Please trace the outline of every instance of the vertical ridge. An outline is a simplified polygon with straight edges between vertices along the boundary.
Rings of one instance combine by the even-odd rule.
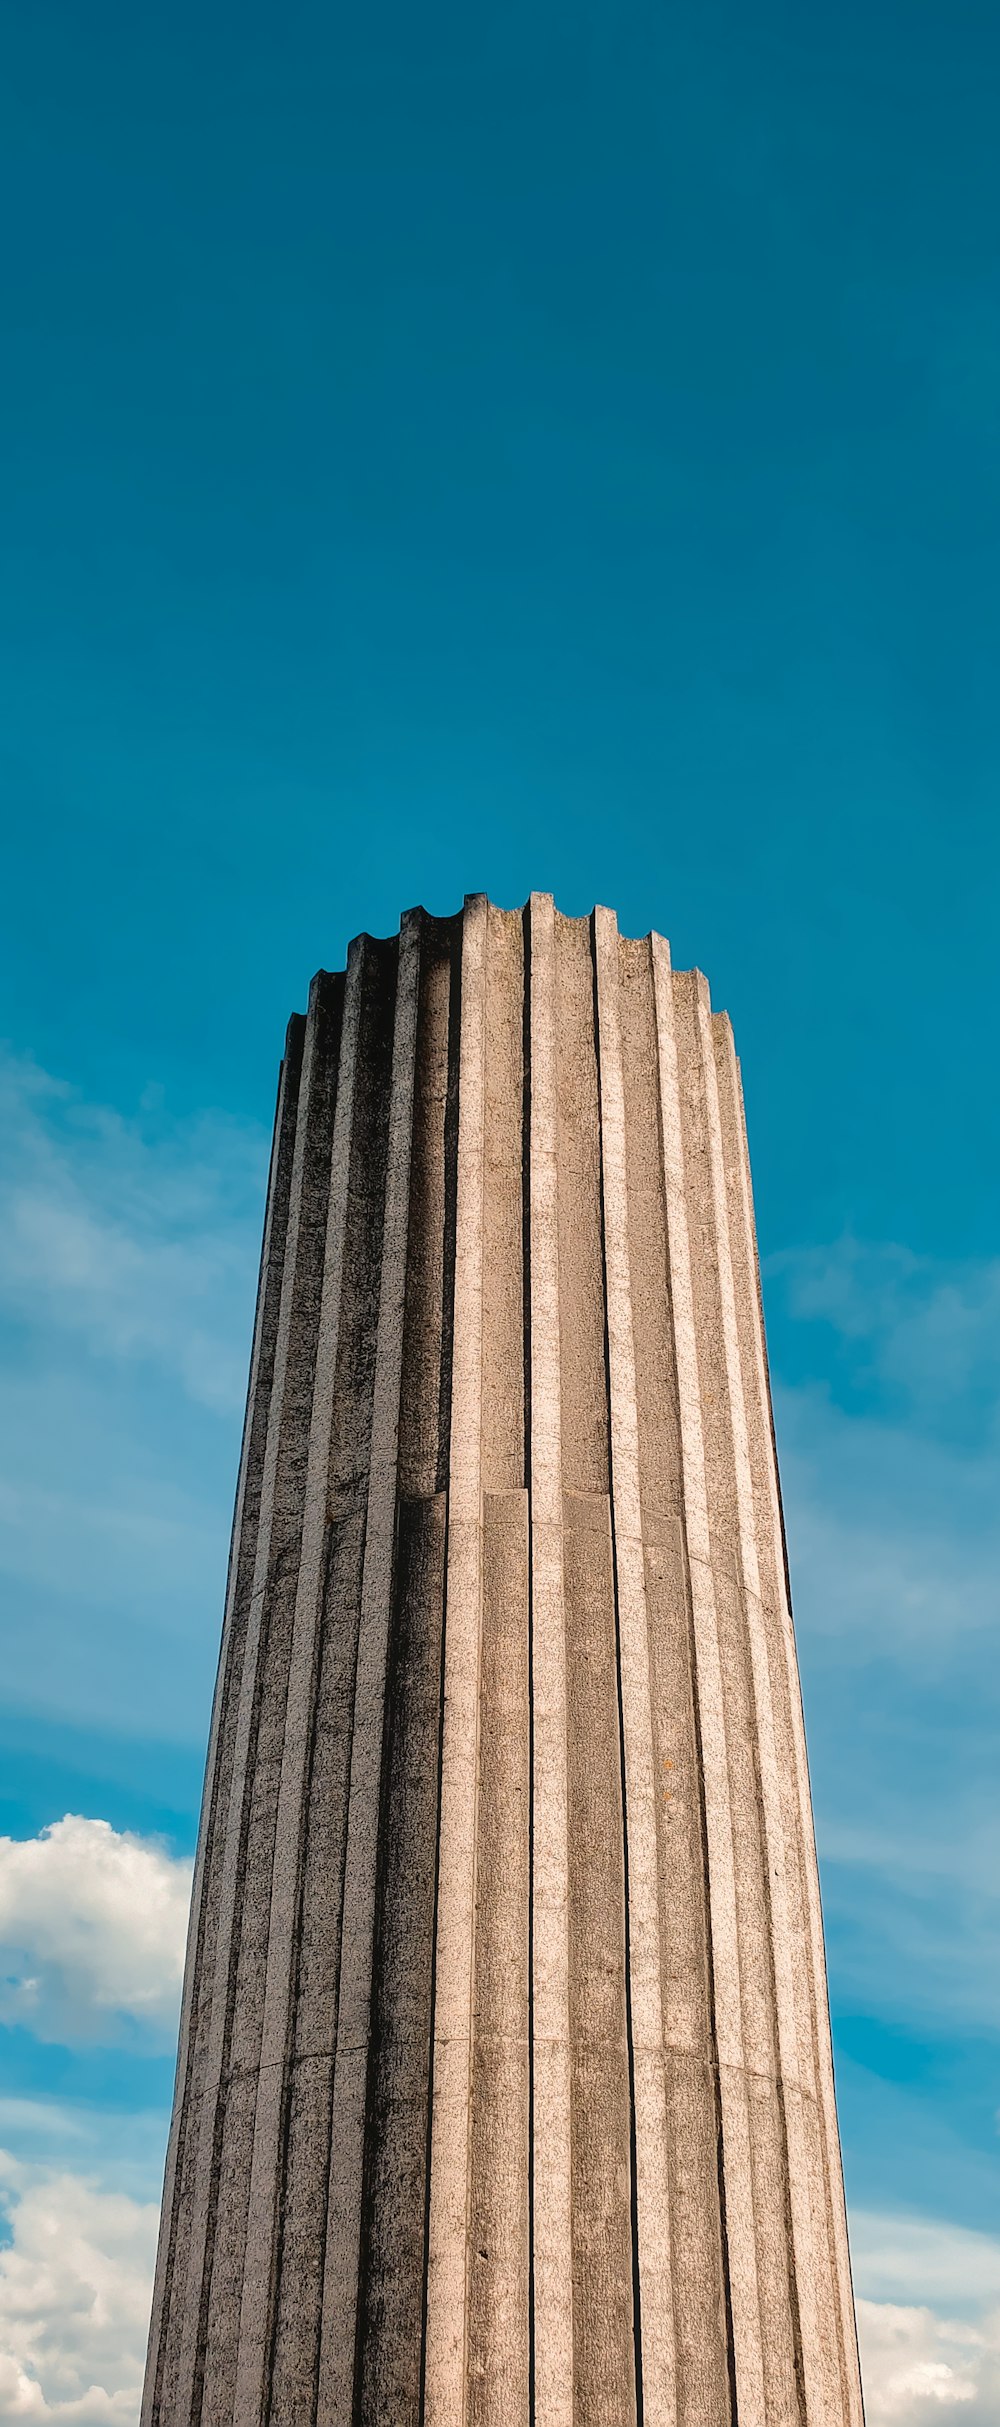
[[[309,1190],[313,1179],[314,1144],[326,1124],[329,1081],[323,1000],[318,991],[312,998],[306,1026],[290,1188],[290,1202],[252,1582],[236,1706],[231,1799],[224,1823],[217,1936],[207,2039],[202,2116],[194,2188],[191,2238],[175,2399],[177,2427],[192,2427],[200,2417],[213,2266],[221,2148],[229,2111],[230,2085],[226,2081],[243,1913],[243,1865],[254,1776],[253,1751],[258,1721],[260,1667],[266,1652],[272,1570],[272,1538],[288,1524],[295,1530],[295,1507],[282,1507],[279,1485],[293,1426],[312,1379],[308,1347],[303,1373],[295,1353],[307,1323],[306,1299],[310,1278]]]
[[[617,1617],[613,1552],[599,1097],[592,922],[556,916],[557,1175],[564,1586],[566,1638],[574,2405],[577,2427],[636,2427],[636,2348],[633,2084],[631,2074],[625,1813]]]
[[[562,1516],[558,1218],[556,1170],[555,975],[554,909],[550,896],[532,895],[528,915],[530,1076],[528,1162],[529,1226],[529,1333],[532,1646],[531,1698],[533,1743],[533,2033],[534,2427],[573,2427],[573,2324],[570,2059],[569,2030],[567,1708]]]
[[[690,1579],[698,1725],[701,1754],[715,2050],[720,2110],[721,2189],[727,2293],[731,2320],[735,2427],[766,2427],[763,2356],[758,2291],[749,2133],[744,2082],[744,2053],[732,1816],[725,1733],[723,1684],[711,1553],[694,1300],[692,1282],[680,1085],[669,952],[663,938],[652,940],[672,1312],[680,1420],[683,1523]]]
[[[714,2063],[700,1754],[695,1704],[690,1596],[681,1518],[681,1452],[670,1297],[651,941],[620,939],[619,1019],[623,1059],[629,1263],[632,1280],[639,1478],[649,1648],[659,1876],[659,1947],[662,1988],[664,2094],[667,2122],[669,2236],[676,2403],[681,2427],[718,2427],[730,2408],[728,2336],[722,2264],[716,2067]]]
[[[712,1019],[706,994],[697,1003],[696,1022],[704,1079],[708,1167],[716,1243],[723,1371],[732,1449],[737,1549],[748,1650],[765,1863],[766,1945],[761,1949],[773,2005],[776,2062],[783,2144],[778,2158],[786,2185],[790,2232],[787,2298],[792,2308],[796,2372],[801,2372],[796,2408],[824,2423],[827,2413],[815,2315],[817,2254],[814,2248],[809,2201],[809,2164],[801,2117],[798,2038],[786,1878],[786,1857],[767,1638],[762,1605],[740,1344]],[[770,2339],[772,2352],[784,2324],[783,2316],[772,2313]],[[775,2284],[772,2299],[784,2309],[785,2291]],[[791,2399],[790,2388],[777,2398]]]
[[[467,2388],[470,2427],[528,2427],[528,1801],[528,1498],[524,1481],[524,1305],[522,1176],[524,939],[520,916],[489,907],[487,914],[485,991],[482,1385],[482,1599],[469,2236],[469,2312]]]
[[[461,1016],[454,1312],[447,1531],[443,1733],[433,2027],[433,2092],[424,2403],[428,2427],[459,2427],[464,2418],[468,2292],[468,2224],[476,1878],[476,1835],[482,1570],[481,1491],[484,1092],[486,900],[478,895],[467,900],[462,933]]]
[[[305,1482],[303,1527],[290,1656],[272,1875],[257,2096],[247,2204],[246,2258],[243,2277],[234,2413],[244,2427],[267,2417],[282,2141],[293,2016],[295,1945],[305,1828],[305,1804],[327,1561],[330,1448],[338,1357],[361,1010],[362,958],[359,950],[350,956],[345,990],[337,1100],[333,1132],[323,1280]]]
[[[331,2124],[330,2177],[319,2367],[318,2413],[334,2427],[348,2427],[353,2405],[368,2048],[389,1621],[394,1550],[400,1390],[414,1093],[420,923],[414,914],[401,924],[396,998],[371,1447],[352,1740],[342,1916],[342,1945]]]
[[[269,2353],[267,2402],[275,2416],[308,2416],[315,2401],[319,2358],[328,2176],[353,1723],[372,1430],[399,944],[365,939],[359,945],[361,968],[356,1051],[358,1076],[345,1173],[346,1211],[333,1403],[327,1441],[326,1522],[305,1763],[308,1783],[301,1836],[286,2086],[279,2136],[274,2311]]]
[[[614,914],[599,908],[594,915],[611,1466],[612,1531],[618,1625],[626,1863],[638,2292],[636,2328],[637,2410],[646,2427],[675,2427],[676,2403],[672,2315],[672,2279],[659,1932],[659,1890],[650,1664],[639,1479],[638,1420],[629,1246],[624,1093],[619,1005],[619,944]]]
[[[259,1512],[259,1486],[272,1380],[306,1020],[297,1014],[290,1021],[280,1070],[270,1159],[252,1349],[228,1569],[226,1603],[212,1713],[187,1944],[172,2117],[161,2206],[165,2222],[159,2240],[150,2323],[141,2427],[154,2427],[158,2419],[172,2315],[173,2274],[178,2262],[179,2209],[185,2149],[198,2127],[200,2112],[194,2078],[208,1918],[206,1908],[219,1818],[226,1717],[236,1682],[240,1590],[248,1561],[252,1562],[254,1530]]]
[[[763,1518],[775,1604],[778,1661],[783,1664],[791,1747],[797,1846],[805,1903],[808,1970],[801,1989],[805,2010],[799,2030],[812,2058],[823,2147],[823,2194],[837,2309],[835,2333],[822,2341],[838,2383],[826,2393],[832,2421],[841,2403],[846,2427],[863,2427],[856,2330],[833,2069],[819,1883],[798,1665],[787,1585],[787,1569],[761,1299],[749,1157],[740,1073],[729,1020],[721,1029],[718,1056],[727,1102],[734,1214],[743,1266],[742,1296],[748,1329],[748,1389],[755,1401],[760,1438],[758,1465],[764,1484]]]
[[[531,1346],[532,1261],[531,1250],[531,1085],[532,1081],[531,1040],[532,995],[530,910],[527,905],[520,914],[522,963],[521,1033],[521,1198],[523,1475],[527,1506],[527,1774],[528,1802],[527,1889],[527,2232],[528,2398],[529,2427],[535,2427],[537,2391],[535,2137],[535,1775],[536,1747],[534,1693],[535,1665],[534,1572],[534,1507],[532,1487],[533,1424]]]
[[[397,1541],[389,1656],[368,2083],[355,2409],[356,2427],[377,2427],[388,2417],[396,2427],[418,2427],[422,2401],[435,1895],[436,1891],[446,1528],[446,1440],[454,1260],[454,1216],[462,916],[448,921],[422,920],[413,1148],[397,1480]]]
[[[304,1484],[314,1389],[337,1084],[343,987],[320,972],[310,991],[310,1020],[316,1024],[316,1087],[306,1132],[297,1263],[299,1267],[290,1334],[287,1377],[275,1473],[274,1501],[251,1739],[250,1781],[241,1840],[222,2122],[213,2205],[213,2243],[209,2278],[201,2417],[205,2427],[230,2427],[240,2355],[240,2315],[247,2254],[247,2188],[251,2165],[264,2010],[264,1986],[282,1756],[286,1724],[295,1603],[302,1544]]]

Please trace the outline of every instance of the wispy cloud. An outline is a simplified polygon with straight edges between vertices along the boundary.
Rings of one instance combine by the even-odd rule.
[[[856,1370],[899,1392],[910,1414],[938,1429],[954,1401],[996,1408],[1000,1399],[1000,1259],[974,1259],[950,1264],[917,1255],[901,1245],[866,1243],[848,1235],[832,1247],[790,1251],[770,1258],[768,1272],[786,1286],[791,1313],[801,1320],[822,1321],[856,1347]]]
[[[994,2028],[1000,1991],[1000,1826],[995,1783],[995,1739],[1000,1701],[993,1650],[1000,1613],[1000,1496],[993,1449],[933,1439],[872,1413],[849,1413],[813,1388],[778,1392],[777,1411],[795,1603],[828,1920],[836,1927],[836,1986],[840,1997],[859,1997],[867,2010],[942,2017]]]
[[[997,1550],[1000,1545],[996,1461],[992,1446],[966,1447],[926,1437],[907,1424],[873,1413],[848,1412],[815,1387],[778,1384],[776,1411],[792,1552],[811,1627],[850,1645],[852,1660],[915,1662],[925,1675],[946,1671],[966,1639],[996,1624],[998,1612]]]
[[[132,1119],[84,1100],[29,1061],[6,1054],[0,1064],[0,1304],[21,1324],[71,1330],[100,1358],[153,1360],[176,1375],[193,1398],[222,1412],[239,1408],[245,1383],[247,1302],[255,1262],[265,1141],[257,1130],[215,1114],[171,1123],[152,1091]]]
[[[62,2096],[0,2096],[0,2146],[14,2171],[8,2179],[19,2181],[66,2169],[86,2180],[96,2190],[126,2194],[144,2207],[159,2198],[169,2119],[167,2107],[121,2107]]]
[[[778,1430],[829,1940],[832,1999],[868,2061],[918,2067],[908,2095],[954,2121],[951,2158],[942,2141],[925,2186],[928,2206],[970,2180],[962,2148],[984,2176],[1000,2157],[995,2138],[987,2149],[977,2117],[1000,1998],[1000,1833],[994,1765],[1000,1689],[993,1650],[1000,1607],[1000,1493],[997,1489],[1000,1387],[1000,1266],[984,1261],[952,1266],[847,1238],[833,1247],[772,1258],[767,1277]],[[913,2196],[910,2151],[893,2153],[888,2130],[879,2140],[886,2198]],[[845,2112],[864,2114],[864,2148],[847,2147],[849,2181],[855,2164],[870,2185],[870,2107],[851,2092]]]
[[[904,1783],[883,1798],[891,1808],[881,1826],[840,1822],[826,1811],[820,1817],[819,1844],[828,1883],[828,1914],[838,1922],[838,1989],[842,2000],[852,1994],[871,2010],[905,2018],[912,2028],[934,2022],[995,2033],[1000,2012],[1000,1821],[994,1809],[984,1810],[988,1788],[979,1783],[960,1798],[956,1812],[941,1811],[937,1795],[926,1796],[931,1808],[915,1814]]]
[[[1000,1260],[943,1265],[896,1246],[871,1246],[847,1237],[833,1247],[776,1255],[768,1265],[771,1306],[787,1362],[778,1396],[785,1480],[794,1524],[794,1549],[808,1585],[810,1623],[867,1641],[871,1656],[944,1663],[958,1639],[995,1622],[1000,1610],[997,1564],[1000,1536],[997,1461],[1000,1448]]]
[[[856,2288],[870,2301],[925,2303],[956,2313],[1000,2305],[1000,2238],[931,2217],[860,2210],[851,2212],[851,2246]]]
[[[266,1157],[263,1133],[215,1114],[172,1120],[152,1089],[131,1118],[85,1100],[30,1061],[0,1054],[0,1318],[6,1351],[0,1389],[0,1567],[7,1584],[5,1683],[8,1703],[118,1729],[201,1736],[218,1632],[225,1548],[249,1345]]]

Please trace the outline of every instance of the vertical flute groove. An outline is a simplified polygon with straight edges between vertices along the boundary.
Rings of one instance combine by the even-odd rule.
[[[637,2093],[636,2002],[642,2000],[642,1951],[636,1940],[648,1927],[648,1916],[635,1893],[633,1848],[630,1843],[634,1814],[629,1789],[635,1765],[630,1739],[635,1730],[623,1653],[623,1633],[629,1632],[629,1581],[622,1568],[639,1535],[636,1476],[629,1472],[627,1381],[628,1278],[621,1252],[624,1213],[623,1117],[614,1052],[614,1019],[609,998],[618,976],[609,967],[612,951],[617,959],[617,930],[611,914],[595,909],[590,931],[594,965],[594,1012],[600,1159],[600,1200],[605,1372],[607,1399],[611,1545],[624,1904],[624,1992],[629,2104],[629,2166],[635,2427],[644,2427],[643,2304],[642,2278],[646,2238],[645,2187],[641,2141],[657,2117],[641,2111]],[[658,2055],[661,2033],[657,2031],[655,2049]]]
[[[461,1001],[462,1034],[459,1107],[453,1360],[451,1393],[445,1642],[445,1695],[438,1867],[439,1883],[434,1995],[434,2053],[427,2331],[424,2403],[428,2427],[460,2427],[465,2415],[465,2369],[468,2305],[468,2222],[472,2056],[471,2042],[475,1924],[482,1534],[481,1487],[484,1091],[486,901],[477,896],[466,905],[462,952]]]
[[[719,1058],[730,1103],[732,1188],[743,1263],[744,1286],[741,1295],[749,1341],[747,1360],[750,1388],[756,1397],[762,1501],[761,1527],[768,1553],[775,1618],[776,1660],[782,1665],[791,1747],[789,1797],[793,1802],[792,1837],[805,1900],[806,1940],[799,1995],[805,2008],[799,2027],[819,2108],[821,2182],[816,2188],[831,2255],[833,2317],[817,2339],[827,2377],[825,2397],[832,2423],[843,2417],[848,2427],[863,2427],[855,2318],[839,2149],[818,1874],[801,1699],[788,1590],[788,1569],[781,1508],[753,1213],[742,1088],[731,1030],[726,1022]]]
[[[384,1726],[385,1683],[394,1544],[400,1376],[415,1066],[418,956],[418,930],[412,919],[400,932],[373,1413],[352,1744],[343,1902],[343,1937],[335,2054],[318,2408],[331,2427],[349,2427],[353,2406],[366,2090]]]
[[[308,1320],[315,1278],[315,1233],[310,1217],[312,1197],[323,1190],[332,1105],[326,1011],[321,988],[315,989],[306,1028],[291,1179],[289,1213],[252,1582],[236,1704],[231,1796],[223,1836],[216,1953],[207,2038],[202,2118],[194,2186],[191,2239],[180,2340],[175,2415],[187,2427],[204,2416],[205,2377],[213,2285],[218,2263],[219,2190],[228,2127],[236,2121],[233,2081],[228,2078],[232,2034],[238,2018],[236,1992],[243,1927],[253,1908],[243,1897],[248,1831],[254,1789],[263,1664],[266,1660],[273,1600],[286,1581],[277,1560],[295,1561],[298,1529],[294,1499],[283,1497],[311,1388],[314,1350]],[[207,2391],[210,2412],[222,2398],[234,2351],[230,2340],[217,2372],[209,2371]],[[238,2245],[242,2219],[231,2200],[220,2211],[227,2234]]]
[[[625,1104],[619,1000],[619,940],[613,915],[599,908],[593,918],[599,1055],[604,1247],[614,1557],[619,1646],[618,1665],[626,1824],[628,1940],[636,2228],[636,2295],[637,2407],[647,2427],[674,2427],[676,2412],[672,2318],[672,2281],[659,1927],[658,1861],[649,1634],[644,1564],[631,1270],[629,1258]]]
[[[529,1149],[531,1492],[531,1578],[533,1625],[533,2032],[534,2106],[533,2167],[535,2323],[534,2399],[537,2427],[570,2427],[573,2414],[573,2317],[569,2006],[566,1656],[562,1537],[562,1459],[560,1385],[558,1222],[556,1187],[555,956],[554,913],[550,897],[533,894],[529,908],[530,972],[530,1126]]]
[[[746,2098],[734,1845],[721,1663],[712,1558],[687,1201],[688,1183],[672,978],[666,946],[654,938],[660,1092],[675,1352],[680,1414],[683,1517],[690,1582],[707,1859],[707,1880],[713,1995],[713,2054],[718,2070],[724,2243],[728,2308],[731,2322],[735,2414],[741,2427],[766,2427],[749,2133]]]
[[[209,1921],[208,1896],[218,1829],[227,1716],[232,1706],[239,1647],[241,1587],[254,1554],[254,1530],[259,1514],[260,1480],[275,1354],[305,1023],[298,1014],[290,1021],[280,1073],[269,1177],[246,1414],[244,1423],[223,1627],[206,1768],[206,1779],[193,1887],[177,2065],[177,2085],[164,2180],[163,2217],[151,2313],[149,2357],[142,2409],[142,2427],[150,2427],[161,2406],[171,2324],[170,2297],[184,2263],[177,2252],[184,2152],[198,2130],[200,2094],[194,2072],[199,2025],[203,2019],[200,1997]]]
[[[781,2160],[787,2181],[790,2237],[783,2282],[773,2288],[768,2340],[772,2367],[787,2331],[794,2377],[774,2385],[769,2404],[799,2415],[803,2399],[818,2421],[826,2418],[823,2384],[815,2373],[820,2354],[814,2311],[816,2262],[809,2209],[808,2157],[803,2137],[794,1987],[785,1866],[786,1862],[767,1637],[762,1604],[723,1147],[713,1036],[706,1000],[698,1005],[698,1031],[704,1076],[708,1157],[719,1280],[723,1368],[735,1483],[736,1549],[743,1590],[765,1864],[763,1885],[769,1954],[767,1985],[772,2005],[780,2098]]]
[[[522,1048],[521,1218],[522,1237],[522,1327],[523,1475],[527,1496],[528,1818],[527,2010],[528,2106],[527,2256],[528,2272],[528,2427],[537,2427],[537,2354],[535,2237],[536,2233],[535,2173],[535,1769],[536,1765],[534,1571],[534,1498],[531,1486],[533,1450],[532,1390],[531,1118],[532,1060],[531,1056],[532,974],[530,910],[521,913],[523,979],[521,1010]]]
[[[267,2418],[283,2144],[293,2012],[295,1945],[301,1891],[304,1817],[327,1561],[330,1446],[338,1356],[361,1009],[362,957],[356,954],[348,974],[342,1027],[312,1413],[309,1433],[302,1540],[293,1624],[271,1890],[260,2058],[248,2195],[247,2252],[243,2276],[235,2411],[246,2427]]]

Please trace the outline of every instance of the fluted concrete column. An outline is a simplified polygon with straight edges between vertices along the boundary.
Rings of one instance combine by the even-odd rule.
[[[282,1067],[230,1577],[197,1868],[143,2419],[155,2427],[859,2427],[861,2412],[804,1734],[787,1588],[740,1084],[729,1024],[697,973],[673,974],[662,938],[621,939],[609,911],[570,921],[537,895],[522,915],[473,897],[452,921],[409,913],[396,940],[352,945],[346,975],[317,977]]]

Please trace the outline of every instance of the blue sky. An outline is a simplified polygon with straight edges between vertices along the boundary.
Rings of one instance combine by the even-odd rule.
[[[995,1767],[1000,1300],[996,982],[1000,426],[1000,22],[985,4],[643,7],[325,8],[33,3],[8,11],[0,102],[0,204],[15,238],[4,276],[0,451],[5,466],[0,773],[5,803],[0,1434],[4,1672],[0,1888],[0,2136],[9,2243],[0,2256],[0,2419],[31,2416],[130,2420],[169,2081],[176,1950],[216,1654],[276,1063],[287,1015],[360,927],[387,933],[413,900],[447,912],[472,888],[511,904],[545,887],[572,913],[610,900],[627,932],[659,927],[733,1015],[745,1076],[824,1885],[845,2147],[875,2426],[1000,2416],[1000,2170]],[[107,2349],[79,2291],[105,2268],[120,2304]],[[77,2255],[42,2299],[50,2226]]]

